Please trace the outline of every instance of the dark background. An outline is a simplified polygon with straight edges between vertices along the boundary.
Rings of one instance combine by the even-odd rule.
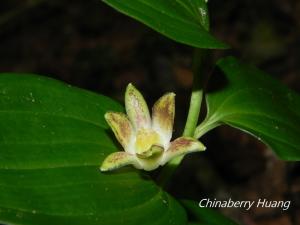
[[[70,1],[64,0],[1,0],[0,6],[0,71],[29,72],[49,76],[79,87],[110,96],[122,102],[125,86],[132,81],[143,93],[150,105],[166,91],[176,91],[176,135],[180,134],[184,126],[188,105],[192,81],[191,64],[192,49],[169,40],[137,22],[116,12],[98,0],[85,1],[81,0]],[[231,208],[221,210],[226,214],[246,225],[300,225],[300,163],[282,162],[265,146],[250,136],[228,127],[221,127],[207,134],[202,140],[208,149],[205,153],[195,154],[186,158],[175,175],[168,189],[174,196],[188,198],[198,201],[204,197],[240,200],[256,200],[263,197],[272,200],[292,200],[290,210],[253,208],[249,211]],[[213,62],[222,56],[232,54],[258,66],[296,91],[300,91],[300,0],[209,0],[212,32],[220,39],[230,44],[233,49],[225,51],[213,51],[210,60]]]

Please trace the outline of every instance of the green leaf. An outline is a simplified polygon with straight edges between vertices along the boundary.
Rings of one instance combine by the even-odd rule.
[[[268,75],[254,67],[246,65],[241,63],[233,57],[229,57],[219,61],[218,66],[224,77],[224,86],[207,94],[206,98],[208,109],[208,113],[206,118],[202,124],[196,129],[196,136],[199,137],[212,128],[221,124],[226,124],[242,130],[251,134],[272,148],[280,158],[287,160],[300,160],[300,140],[299,136],[300,126],[300,99],[299,95]]]
[[[18,76],[14,74],[1,74],[0,80],[0,223],[8,224],[45,225],[62,225],[131,224],[163,224],[185,224],[186,216],[183,208],[171,197],[154,184],[148,177],[133,169],[129,169],[112,173],[100,173],[99,167],[105,156],[118,149],[104,119],[104,113],[109,110],[122,111],[123,109],[119,104],[106,97],[75,88],[50,79],[31,75]]]
[[[237,225],[237,223],[222,214],[217,211],[213,209],[207,208],[200,208],[197,203],[189,200],[185,200],[181,201],[182,204],[186,209],[189,215],[192,219],[196,220],[194,224],[205,225]]]
[[[199,48],[218,49],[223,49],[228,48],[228,46],[214,38],[211,34],[208,33],[209,22],[207,6],[205,0],[133,0],[103,0],[103,1],[117,10],[143,23],[158,32],[178,42]]]

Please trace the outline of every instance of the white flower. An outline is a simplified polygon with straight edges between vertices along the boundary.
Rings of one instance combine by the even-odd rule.
[[[152,111],[152,121],[151,119],[148,107],[141,93],[130,83],[127,87],[125,95],[125,104],[127,115],[119,112],[108,112],[105,114],[105,118],[124,150],[110,154],[106,157],[101,166],[101,171],[110,171],[130,164],[139,169],[143,169],[149,171],[165,164],[176,156],[193,152],[205,150],[205,146],[196,139],[188,137],[180,137],[171,142],[175,112],[175,93],[168,93],[162,96],[154,105]]]

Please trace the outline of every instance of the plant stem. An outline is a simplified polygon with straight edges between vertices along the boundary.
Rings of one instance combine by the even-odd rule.
[[[208,76],[205,76],[204,71],[204,63],[207,58],[208,50],[204,49],[198,49],[196,48],[194,52],[193,61],[193,84],[192,91],[187,119],[183,134],[183,136],[190,137],[195,137],[195,132],[199,118],[201,107],[203,95],[203,90],[207,80]],[[184,156],[179,156],[169,162],[166,166],[162,168],[162,170],[157,179],[157,181],[163,188],[167,185],[171,177],[178,166],[181,162]],[[206,1],[203,6],[206,13],[201,15],[201,19],[200,21],[205,30],[209,31],[209,16]]]
[[[190,101],[190,106],[186,123],[185,128],[183,134],[183,136],[192,137],[196,128],[200,112],[200,110],[202,99],[203,92],[204,91],[195,89],[196,90],[193,90]]]
[[[193,61],[193,85],[188,115],[185,127],[183,134],[183,136],[190,137],[194,137],[195,130],[197,126],[199,118],[201,107],[203,95],[203,89],[205,81],[204,76],[201,74],[203,70],[204,59],[206,58],[207,54],[207,50],[201,49],[195,49],[195,51]],[[184,156],[180,156],[170,161],[170,164],[176,168],[181,162]]]
[[[202,101],[203,95],[203,87],[205,82],[205,78],[200,74],[203,70],[203,64],[207,54],[207,50],[199,49],[195,49],[193,61],[193,85],[191,97],[189,110],[185,127],[183,134],[183,136],[194,137],[194,133],[197,125],[201,108]],[[178,166],[181,162],[184,156],[179,156],[169,162],[162,170],[157,179],[157,182],[162,186],[166,186],[170,178]]]
[[[202,72],[203,68],[203,62],[206,55],[206,50],[196,49],[194,54],[193,71],[194,76],[192,92],[190,101],[190,105],[187,119],[185,127],[183,134],[183,136],[192,137],[194,136],[194,132],[196,128],[198,122],[201,106],[203,94],[203,89],[204,81],[203,77],[200,73]]]

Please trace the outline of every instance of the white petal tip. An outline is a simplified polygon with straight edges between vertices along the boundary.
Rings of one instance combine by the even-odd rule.
[[[100,167],[100,171],[103,172],[109,171],[108,170],[108,169]]]

